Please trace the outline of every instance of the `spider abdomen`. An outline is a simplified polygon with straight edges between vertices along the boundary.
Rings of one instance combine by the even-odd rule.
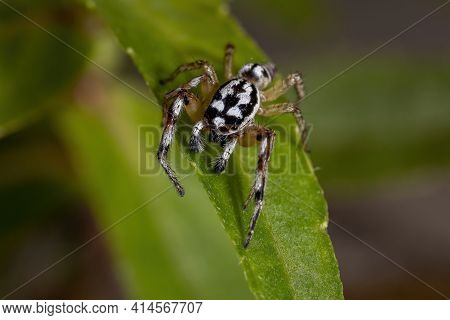
[[[260,105],[260,99],[258,90],[254,84],[242,78],[239,78],[230,80],[219,87],[205,113],[205,118],[208,122],[208,124],[212,130],[216,130],[222,134],[231,134],[237,132],[250,122],[254,117]]]

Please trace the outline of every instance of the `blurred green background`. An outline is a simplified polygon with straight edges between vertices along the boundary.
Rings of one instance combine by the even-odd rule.
[[[237,299],[252,298],[232,247],[205,192],[193,175],[183,182],[190,191],[182,201],[171,189],[154,199],[167,184],[165,175],[139,176],[138,126],[143,123],[158,124],[161,116],[159,109],[0,2],[0,213],[0,295],[10,298],[63,298],[67,299],[150,298]],[[350,65],[440,5],[442,1],[303,0],[299,1],[237,0],[229,3],[231,12],[285,74],[297,70],[303,71],[308,92],[313,92],[304,102],[304,112],[313,129],[311,140],[312,158],[329,203],[331,221],[329,230],[340,266],[345,296],[349,299],[381,298],[410,299],[442,298],[440,294],[400,269],[398,264],[444,294],[450,295],[450,256],[448,252],[450,237],[447,227],[450,223],[450,41],[450,6],[444,8],[326,86],[322,86]],[[146,94],[145,85],[127,56],[120,49],[111,33],[93,13],[77,2],[44,0],[32,2],[10,0],[9,3],[97,63]],[[54,263],[127,214],[127,218],[52,268]],[[19,287],[50,266],[47,271],[23,287]],[[149,201],[146,206],[135,212],[129,211]]]

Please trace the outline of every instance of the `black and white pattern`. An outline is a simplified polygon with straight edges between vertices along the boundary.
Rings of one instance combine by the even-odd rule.
[[[250,63],[243,66],[238,73],[238,76],[246,79],[254,83],[258,88],[263,89],[269,85],[275,72],[275,68],[273,64],[267,64],[263,65],[254,63]]]
[[[216,130],[225,135],[237,132],[241,127],[245,126],[248,122],[254,118],[259,107],[260,101],[259,92],[255,85],[248,81],[242,78],[240,79],[233,79],[227,82],[220,87],[215,94],[212,101],[207,109],[205,113],[205,117],[211,129]]]
[[[263,206],[264,196],[268,173],[268,166],[274,143],[275,135],[273,130],[262,127],[254,127],[253,131],[256,130],[261,138],[260,143],[260,147],[258,159],[258,165],[257,167],[255,181],[248,198],[244,205],[244,211],[253,197],[255,204],[252,216],[250,221],[246,239],[243,244],[245,249],[247,248],[253,236],[255,227]]]
[[[181,91],[176,98],[173,103],[171,107],[167,110],[167,114],[165,117],[165,121],[164,128],[160,144],[158,150],[157,157],[166,173],[176,188],[180,196],[183,196],[185,192],[172,168],[170,166],[167,160],[167,155],[173,139],[175,131],[177,120],[183,107],[190,102],[189,101],[184,91]]]

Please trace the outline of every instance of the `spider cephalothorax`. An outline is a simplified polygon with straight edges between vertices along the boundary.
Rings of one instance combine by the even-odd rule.
[[[183,108],[195,122],[189,144],[190,149],[195,153],[203,150],[202,130],[209,130],[213,141],[220,142],[224,149],[222,154],[215,163],[214,170],[218,174],[224,171],[231,155],[238,143],[244,146],[251,145],[253,141],[259,143],[259,155],[255,181],[247,200],[244,205],[244,210],[253,197],[255,206],[246,238],[244,242],[244,247],[248,246],[253,235],[255,226],[263,205],[269,161],[275,138],[274,130],[255,124],[254,119],[256,115],[265,116],[271,116],[283,113],[291,113],[295,116],[303,142],[306,131],[305,122],[297,104],[304,98],[303,82],[300,73],[294,73],[270,87],[275,73],[275,67],[272,63],[264,64],[249,63],[243,66],[234,77],[232,71],[232,59],[234,48],[230,43],[225,48],[224,73],[226,82],[220,85],[213,67],[208,62],[201,60],[179,66],[171,76],[162,83],[172,80],[181,72],[199,69],[203,69],[203,74],[194,78],[166,95],[164,100],[163,133],[158,151],[158,159],[180,195],[184,196],[184,190],[167,160],[167,154],[174,135],[177,120]],[[275,100],[282,95],[293,85],[298,95],[298,100],[294,103],[278,103],[263,107],[261,103]],[[200,98],[191,91],[195,87],[200,87]]]

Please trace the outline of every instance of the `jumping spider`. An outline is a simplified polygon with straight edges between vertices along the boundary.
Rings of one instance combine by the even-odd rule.
[[[255,124],[254,119],[256,115],[265,116],[271,116],[283,113],[292,113],[296,119],[303,144],[306,136],[306,128],[304,119],[298,105],[304,96],[304,88],[301,73],[294,73],[287,76],[284,80],[276,82],[273,86],[267,88],[272,81],[276,70],[272,63],[262,64],[250,63],[243,66],[234,77],[232,67],[234,48],[233,44],[226,44],[224,60],[224,74],[226,82],[220,85],[217,75],[212,65],[206,61],[200,60],[179,66],[168,79],[161,80],[161,84],[174,80],[177,75],[183,72],[192,70],[203,69],[203,74],[194,78],[181,86],[165,95],[163,106],[163,132],[158,151],[158,158],[163,168],[181,196],[185,193],[173,170],[167,160],[167,154],[173,139],[177,120],[183,108],[195,123],[189,143],[190,150],[194,152],[201,152],[204,147],[201,135],[202,130],[209,130],[213,140],[221,143],[224,148],[222,155],[218,158],[214,166],[214,170],[218,175],[225,170],[228,161],[237,144],[249,146],[259,142],[259,154],[255,180],[244,206],[244,211],[251,199],[255,200],[255,206],[243,247],[247,248],[254,233],[254,229],[262,208],[267,177],[268,165],[275,138],[274,130]],[[293,85],[298,97],[297,103],[281,103],[273,104],[263,108],[261,103],[275,100],[285,93]],[[200,92],[200,98],[190,90],[199,86]]]

